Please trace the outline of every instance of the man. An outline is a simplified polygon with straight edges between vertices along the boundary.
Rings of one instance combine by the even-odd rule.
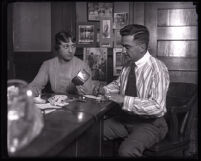
[[[87,64],[86,64],[81,60],[78,58],[74,56],[76,49],[75,43],[72,34],[69,32],[60,32],[55,35],[55,49],[57,53],[56,57],[48,60],[43,63],[38,73],[34,79],[29,85],[33,92],[34,96],[38,96],[45,87],[49,80],[51,87],[52,91],[60,94],[73,93],[77,92],[79,94],[91,94],[92,92],[91,71]],[[81,86],[76,86],[70,81],[83,69],[86,71],[90,74],[90,78]]]
[[[105,95],[110,100],[115,102],[120,105],[121,108],[116,116],[111,117],[104,122],[104,139],[112,139],[120,137],[124,139],[119,148],[119,155],[127,157],[138,157],[142,156],[145,149],[150,147],[164,138],[168,130],[167,125],[163,116],[166,112],[166,96],[169,85],[169,77],[168,70],[162,62],[150,55],[149,51],[147,50],[149,41],[149,32],[145,26],[134,24],[126,26],[120,30],[121,38],[121,43],[124,48],[125,54],[130,57],[129,63],[125,66],[123,68],[118,79],[103,87]]]

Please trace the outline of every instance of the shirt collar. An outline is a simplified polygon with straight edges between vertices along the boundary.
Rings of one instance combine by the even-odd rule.
[[[135,63],[137,67],[141,66],[146,63],[149,59],[151,55],[150,54],[148,50],[147,50],[146,54],[140,59],[137,61]]]

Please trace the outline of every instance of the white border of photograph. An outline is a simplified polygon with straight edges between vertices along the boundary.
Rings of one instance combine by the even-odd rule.
[[[121,59],[120,57],[121,61],[120,59],[119,61],[119,57],[117,57],[117,54],[121,54],[120,55],[121,58],[122,57],[122,52],[123,48],[113,48],[113,75],[115,76],[119,76],[120,73],[123,66],[122,63],[123,63],[122,58]]]

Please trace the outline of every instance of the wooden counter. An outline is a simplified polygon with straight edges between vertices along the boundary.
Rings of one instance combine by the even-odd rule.
[[[88,98],[86,102],[80,102],[76,101],[72,102],[64,108],[57,110],[48,114],[44,115],[44,127],[39,135],[28,145],[10,157],[73,157],[98,157],[102,156],[102,152],[103,126],[103,117],[106,112],[112,107],[112,103],[107,101],[102,103],[89,99]]]

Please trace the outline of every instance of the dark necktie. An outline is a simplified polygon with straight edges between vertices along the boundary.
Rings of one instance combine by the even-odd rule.
[[[125,92],[125,95],[130,96],[136,97],[137,96],[136,83],[135,69],[135,65],[136,66],[134,62],[133,61],[130,65],[131,69],[129,73],[127,85]]]

